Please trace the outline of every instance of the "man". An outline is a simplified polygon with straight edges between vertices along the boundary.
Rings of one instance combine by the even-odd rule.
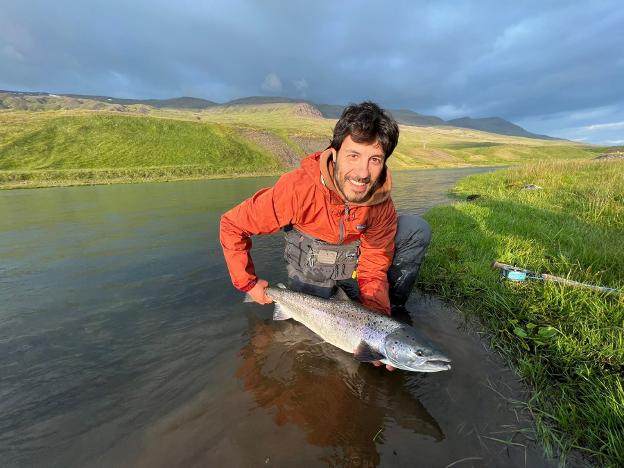
[[[415,216],[397,216],[390,194],[392,183],[387,161],[398,143],[399,129],[395,119],[371,101],[346,107],[336,125],[330,146],[325,151],[312,154],[302,160],[301,167],[283,175],[273,187],[263,189],[222,216],[220,238],[226,261],[234,286],[262,305],[273,302],[265,293],[268,282],[256,277],[250,253],[252,235],[272,233],[284,228],[286,241],[285,255],[290,289],[326,297],[331,295],[337,283],[356,277],[362,304],[381,313],[391,315],[391,308],[403,308],[410,293],[431,235],[430,227],[422,218]]]

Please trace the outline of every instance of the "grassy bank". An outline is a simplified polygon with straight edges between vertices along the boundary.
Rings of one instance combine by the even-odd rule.
[[[302,156],[327,147],[335,121],[309,113],[309,109],[299,104],[272,104],[267,105],[235,106],[193,110],[122,106],[123,111],[113,112],[114,107],[98,110],[77,109],[33,112],[0,110],[0,188],[33,187],[98,183],[109,183],[260,174],[282,172],[297,165]],[[594,157],[597,148],[570,142],[513,137],[460,128],[401,126],[401,139],[389,164],[392,170],[407,169],[507,165],[547,159],[588,159]]]
[[[160,182],[186,180],[195,180],[279,175],[281,171],[276,169],[252,172],[234,167],[221,167],[217,168],[199,165],[184,165],[182,166],[164,166],[129,168],[78,169],[62,170],[6,171],[0,171],[0,189],[36,188],[87,185],[101,185],[131,183]]]
[[[624,465],[624,296],[608,296],[587,290],[537,281],[516,283],[505,281],[490,266],[494,260],[583,282],[624,289],[624,161],[588,161],[543,163],[465,178],[455,187],[455,194],[464,199],[469,195],[480,195],[475,199],[433,209],[425,216],[433,226],[434,236],[420,279],[420,287],[440,295],[480,320],[489,334],[493,346],[513,362],[532,388],[532,397],[528,405],[536,420],[540,438],[548,449],[563,452],[578,449],[601,465],[620,466]],[[523,187],[530,183],[543,188],[529,191]]]
[[[47,113],[7,113],[0,115],[0,188],[41,187],[49,186],[133,182],[206,178],[258,174],[274,174],[284,170],[281,162],[267,150],[243,138],[232,128],[216,124],[131,115],[100,113],[77,113],[51,112]]]
[[[152,167],[156,166],[199,165],[217,170],[224,168],[237,168],[254,171],[280,167],[274,157],[244,141],[231,129],[217,125],[146,117],[97,113],[85,115],[67,115],[58,114],[53,117],[36,115],[30,118],[26,115],[5,122],[0,147],[0,170],[57,170]]]

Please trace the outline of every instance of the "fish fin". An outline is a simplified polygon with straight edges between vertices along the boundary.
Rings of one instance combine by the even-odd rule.
[[[287,289],[287,287],[282,283],[278,283],[277,286],[278,288],[283,289]]]
[[[288,313],[284,307],[277,303],[276,303],[273,316],[273,320],[286,320],[291,318],[291,317]]]
[[[336,291],[334,294],[331,298],[331,299],[336,300],[347,301],[351,301],[351,300],[344,290],[340,287],[338,286],[336,287]]]
[[[253,298],[247,293],[246,293],[243,301],[244,303],[255,302]]]
[[[386,356],[374,350],[365,342],[361,341],[354,353],[354,358],[361,362],[368,362],[386,359]]]

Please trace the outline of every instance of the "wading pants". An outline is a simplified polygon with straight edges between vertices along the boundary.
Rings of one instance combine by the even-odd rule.
[[[431,239],[431,229],[428,223],[420,217],[415,215],[400,215],[398,219],[397,233],[395,239],[395,252],[392,263],[387,273],[390,290],[390,302],[393,307],[404,307],[413,288],[428,245]],[[322,282],[311,280],[299,269],[290,264],[287,267],[289,278],[288,284],[290,289],[328,298],[335,292],[335,285],[339,286],[353,299],[359,299],[359,293],[356,281],[351,279],[335,280],[328,278]]]

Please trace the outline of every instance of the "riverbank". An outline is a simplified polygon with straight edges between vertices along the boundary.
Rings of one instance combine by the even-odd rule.
[[[274,170],[245,172],[237,168],[214,168],[202,166],[170,166],[127,168],[55,170],[21,171],[0,171],[0,190],[80,186],[159,182],[168,182],[188,180],[203,180],[248,177],[273,176],[280,175],[283,171]]]
[[[48,170],[24,171],[0,171],[0,190],[79,186],[123,184],[201,180],[228,179],[276,176],[283,174],[284,170],[273,170],[248,172],[242,171],[238,168],[214,168],[202,166],[190,166],[164,166],[154,167],[98,169]],[[453,169],[488,168],[496,166],[482,166],[468,165],[466,166],[455,166],[443,169]],[[422,170],[440,170],[440,168],[427,168]],[[402,172],[410,170],[399,170],[392,173]]]
[[[622,289],[624,285],[624,162],[614,160],[543,163],[468,177],[457,184],[453,192],[460,201],[449,206],[432,208],[425,216],[433,228],[434,236],[419,282],[421,289],[434,293],[459,306],[469,315],[479,320],[486,330],[492,346],[514,364],[518,372],[532,387],[532,397],[526,404],[536,420],[538,435],[548,451],[560,453],[564,457],[569,450],[577,449],[602,466],[621,466],[624,461],[624,391],[622,380],[624,369],[624,296],[598,294],[592,291],[533,280],[517,283],[501,280],[499,273],[490,268],[494,260],[587,283]]]
[[[71,110],[33,112],[23,111],[0,111],[0,189],[221,178],[283,173],[299,165],[300,158],[328,146],[335,120],[300,114],[300,105],[277,105],[234,106],[223,109],[195,111],[184,110],[130,109],[126,112]],[[559,140],[543,140],[494,134],[462,128],[401,126],[401,139],[389,163],[391,170],[503,166],[555,159],[575,160],[590,159],[601,153],[603,148]]]

